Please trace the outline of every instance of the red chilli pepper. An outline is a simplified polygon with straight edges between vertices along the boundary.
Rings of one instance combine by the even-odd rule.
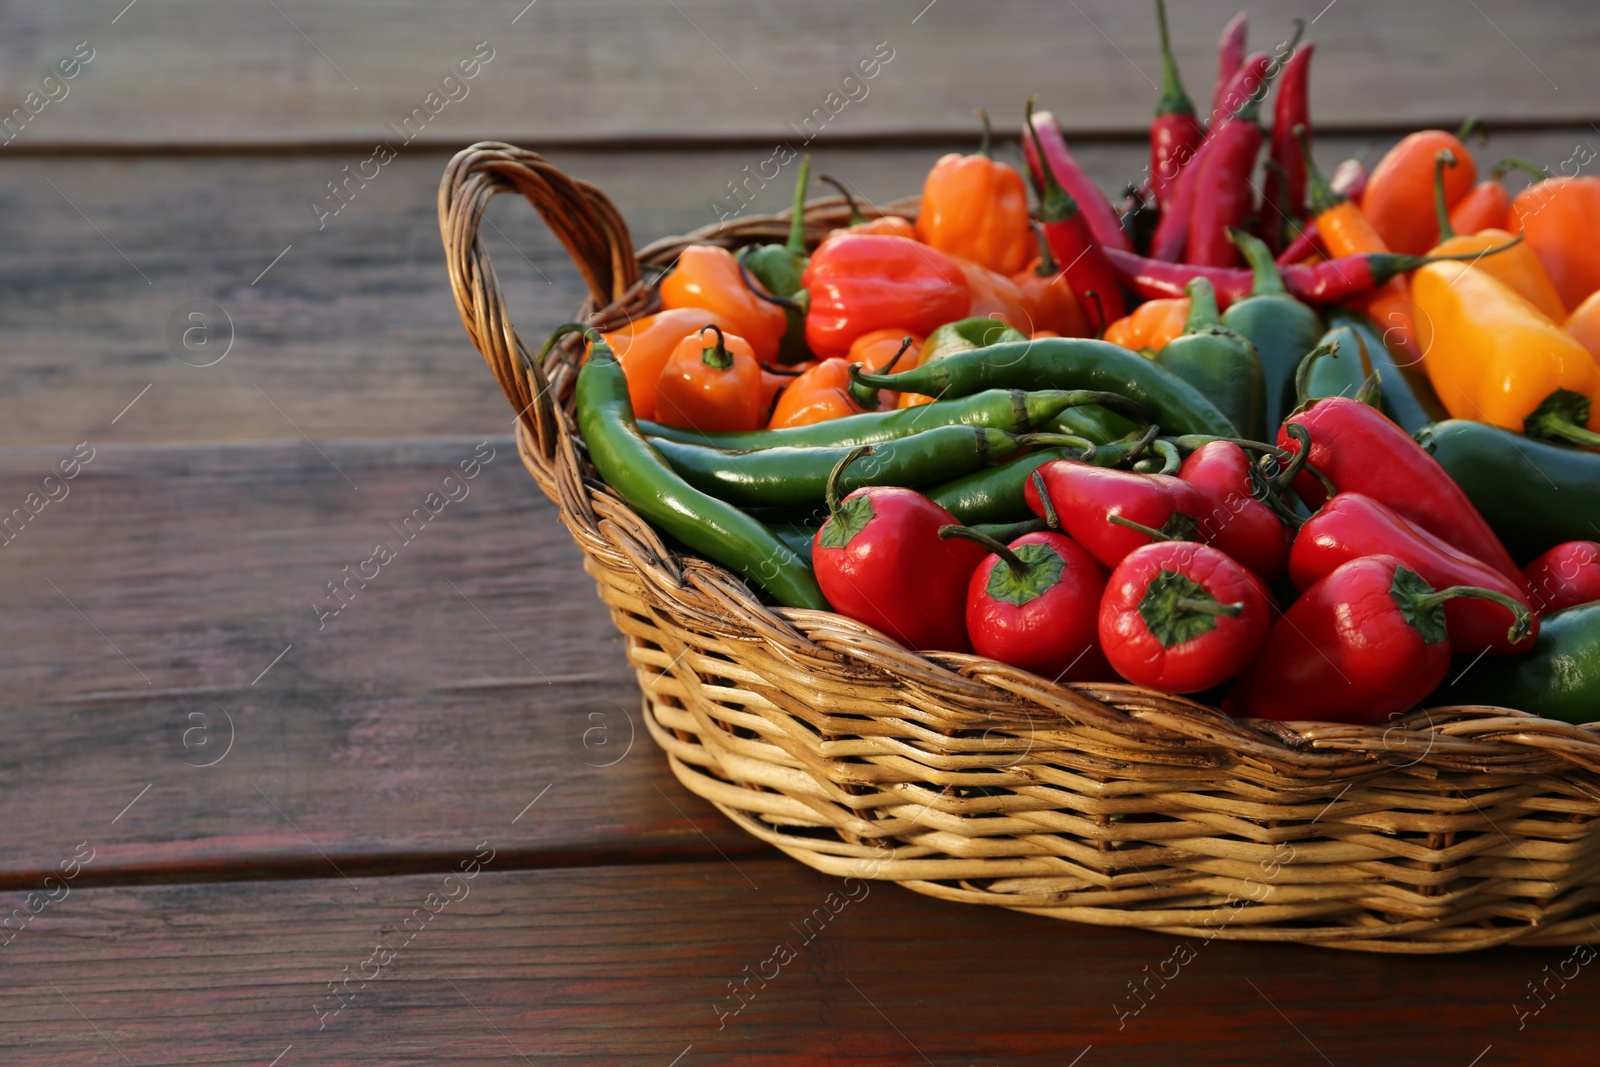
[[[1471,557],[1436,536],[1412,524],[1390,508],[1362,493],[1339,492],[1301,527],[1289,558],[1290,576],[1297,588],[1305,590],[1348,561],[1366,556],[1391,555],[1433,587],[1468,586],[1483,588],[1486,599],[1455,600],[1444,608],[1453,653],[1505,655],[1528,650],[1538,630],[1535,622],[1524,641],[1514,646],[1505,640],[1508,627],[1518,618],[1518,609],[1531,610],[1531,603],[1523,589],[1486,563]]]
[[[1194,540],[1207,505],[1197,489],[1176,477],[1104,468],[1073,460],[1055,460],[1040,466],[1023,490],[1027,506],[1054,526],[1058,522],[1073,539],[1083,545],[1102,564],[1114,568],[1127,554],[1162,537],[1178,540]],[[1039,488],[1041,483],[1046,487],[1042,497]]]
[[[1256,495],[1258,474],[1246,451],[1232,441],[1216,440],[1207,443],[1184,459],[1177,476],[1196,488],[1209,508],[1199,525],[1201,539],[1252,570],[1268,583],[1277,583],[1288,571],[1291,534],[1277,514]]]
[[[1226,25],[1219,40],[1218,53],[1218,72],[1212,100],[1212,115],[1222,112],[1222,103],[1227,89],[1243,65],[1248,33],[1248,13],[1240,10]]]
[[[1456,598],[1480,595],[1468,586],[1437,591],[1393,556],[1369,556],[1343,564],[1308,589],[1270,629],[1257,657],[1234,684],[1222,707],[1233,716],[1295,721],[1308,720],[1370,724],[1382,722],[1417,705],[1444,680],[1450,665],[1450,645],[1443,606]]]
[[[1270,609],[1258,583],[1244,567],[1220,551],[1204,545],[1176,542],[1147,545],[1131,553],[1113,570],[1098,614],[1099,639],[1113,668],[1131,683],[1169,693],[1195,693],[1218,686],[1244,669],[1257,652],[1269,629]]]
[[[1270,155],[1271,164],[1266,173],[1261,218],[1267,234],[1279,237],[1268,242],[1275,250],[1284,246],[1282,236],[1288,223],[1301,220],[1305,216],[1307,179],[1304,155],[1294,134],[1296,126],[1305,126],[1309,144],[1309,69],[1315,45],[1308,44],[1296,50],[1285,65],[1275,100]]]
[[[992,550],[972,574],[967,590],[965,622],[975,652],[1057,681],[1111,681],[1114,675],[1099,646],[1095,621],[1108,573],[1083,547],[1061,534],[1049,532],[1030,533],[1004,545],[965,527],[945,527],[940,536],[969,538]]]
[[[1307,220],[1296,238],[1288,244],[1276,258],[1277,265],[1284,267],[1300,264],[1304,260],[1314,254],[1326,256],[1326,249],[1322,244],[1315,220]]]
[[[1116,276],[1107,258],[1107,249],[1097,240],[1074,197],[1062,188],[1053,168],[1045,168],[1042,179],[1031,167],[1039,199],[1042,229],[1051,251],[1064,266],[1063,273],[1088,321],[1092,334],[1098,336],[1111,323],[1126,314],[1126,305]],[[1044,156],[1034,124],[1033,101],[1030,97],[1027,108],[1028,143],[1033,144],[1038,155]]]
[[[970,651],[964,612],[968,580],[985,555],[984,548],[969,541],[940,539],[939,528],[957,522],[949,512],[914,490],[887,486],[860,487],[841,501],[837,490],[844,469],[861,456],[872,454],[871,445],[852,450],[835,466],[826,488],[830,515],[813,539],[813,561],[816,577],[830,604],[839,612],[886,633],[908,647],[919,650]]]
[[[1131,250],[1132,244],[1111,202],[1071,155],[1058,120],[1048,111],[1033,112],[1030,99],[1027,127],[1024,131],[1023,147],[1036,188],[1048,177],[1040,160],[1049,159],[1048,176],[1053,178],[1077,204],[1091,233],[1103,247]]]
[[[1495,569],[1517,585],[1524,580],[1511,557],[1479,511],[1441,465],[1398,426],[1369,405],[1345,396],[1318,400],[1280,428],[1277,444],[1290,452],[1299,452],[1299,442],[1286,431],[1290,422],[1302,425],[1312,435],[1308,462],[1326,476],[1339,491],[1361,493],[1387,505],[1409,521]],[[1309,507],[1318,508],[1327,498],[1321,483],[1303,473],[1293,486]]]
[[[1600,601],[1600,544],[1592,541],[1574,541],[1557,545],[1540,555],[1523,569],[1536,610],[1541,617],[1568,607]]]
[[[1150,129],[1151,163],[1149,186],[1159,207],[1165,212],[1171,198],[1173,186],[1183,166],[1192,156],[1204,135],[1204,129],[1196,117],[1194,103],[1185,90],[1170,43],[1164,0],[1156,0],[1160,36],[1163,74],[1160,99]]]

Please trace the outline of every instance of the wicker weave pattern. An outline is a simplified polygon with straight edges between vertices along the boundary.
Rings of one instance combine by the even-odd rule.
[[[764,608],[740,579],[709,562],[670,553],[650,527],[592,476],[570,410],[580,346],[568,343],[531,369],[476,226],[490,197],[522,192],[570,252],[590,289],[589,320],[607,329],[654,309],[639,266],[662,267],[690,242],[738,245],[786,235],[788,215],[751,218],[633,251],[626,224],[603,194],[527,150],[486,142],[458,154],[441,180],[439,211],[451,282],[467,331],[521,417],[517,442],[526,467],[559,509],[626,643],[643,692],[645,722],[680,780],[752,834],[825,873],[883,878],[943,899],[995,904],[1059,918],[1209,937],[1311,942],[1372,951],[1445,953],[1511,942],[1546,945],[1599,941],[1600,853],[1600,738],[1595,731],[1492,708],[1430,709],[1387,727],[1239,722],[1210,707],[1128,685],[1060,685],[976,656],[916,654],[842,615]],[[812,241],[847,218],[842,202],[829,198],[806,206]]]

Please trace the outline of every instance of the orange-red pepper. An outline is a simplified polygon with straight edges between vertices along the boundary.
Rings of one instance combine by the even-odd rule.
[[[716,334],[716,341],[708,346],[699,333],[683,338],[665,364],[658,380],[656,402],[657,422],[705,431],[749,431],[761,426],[761,369],[748,342],[713,325],[706,328]]]
[[[1554,177],[1523,189],[1512,201],[1511,214],[1512,228],[1522,230],[1549,273],[1566,306],[1577,307],[1600,288],[1600,241],[1595,240],[1600,231],[1600,177]]]
[[[1042,334],[1069,337],[1087,337],[1089,333],[1085,314],[1041,233],[1038,241],[1040,255],[1023,270],[1013,275],[1011,280],[1021,292],[1023,302],[1032,320],[1032,337],[1037,338]]]
[[[1104,340],[1136,352],[1147,351],[1158,352],[1171,341],[1185,332],[1187,319],[1190,311],[1190,301],[1188,297],[1149,299],[1128,315],[1110,325],[1104,335]]]
[[[784,310],[761,299],[744,281],[738,261],[728,249],[709,245],[693,245],[684,249],[674,266],[659,284],[661,300],[665,309],[703,308],[721,315],[734,333],[748,343],[759,362],[776,359],[787,325]]]
[[[1480,182],[1449,211],[1450,226],[1458,234],[1473,234],[1485,229],[1508,230],[1510,223],[1511,196],[1500,180],[1512,169],[1526,170],[1542,181],[1550,175],[1536,164],[1516,158],[1508,158],[1498,162],[1492,170],[1489,179]]]
[[[806,340],[813,353],[821,359],[845,356],[855,339],[876,329],[895,328],[922,337],[941,325],[967,317],[972,297],[966,274],[952,258],[917,242],[881,235],[843,234],[827,239],[812,255],[803,277],[807,301]]]
[[[1555,287],[1536,253],[1525,242],[1503,247],[1516,240],[1511,233],[1499,228],[1486,228],[1472,234],[1455,234],[1445,207],[1443,175],[1453,162],[1448,150],[1442,150],[1437,161],[1436,207],[1442,242],[1429,252],[1430,256],[1459,256],[1485,252],[1497,248],[1501,250],[1470,261],[1472,265],[1499,279],[1529,301],[1554,322],[1561,323],[1566,319],[1567,312]]]
[[[1568,317],[1565,323],[1566,330],[1579,341],[1591,354],[1596,360],[1600,362],[1600,290],[1586,298]]]
[[[852,364],[861,363],[868,371],[879,371],[893,363],[896,370],[914,369],[920,356],[921,339],[902,330],[886,329],[870,332],[857,339],[846,358],[824,360],[794,379],[780,396],[769,424],[771,428],[807,425],[872,410],[894,407],[899,394],[883,393],[852,381],[849,372]]]
[[[623,327],[603,334],[603,339],[615,352],[624,372],[636,418],[655,421],[657,384],[663,367],[683,338],[698,334],[709,324],[733,333],[730,321],[715,312],[700,308],[680,308],[660,312],[634,320]]]
[[[1409,135],[1389,151],[1374,169],[1361,199],[1361,210],[1388,251],[1420,256],[1440,240],[1433,207],[1434,163],[1440,150],[1449,150],[1459,163],[1446,176],[1446,203],[1451,209],[1471,191],[1478,177],[1475,161],[1458,136],[1442,130],[1423,130]],[[1330,254],[1342,255],[1330,247]]]
[[[933,248],[977,263],[1006,277],[1021,270],[1032,256],[1034,243],[1029,222],[1027,190],[1021,175],[1013,166],[996,161],[989,154],[990,126],[987,114],[980,111],[984,125],[983,140],[976,155],[948,154],[939,159],[926,178],[916,230],[919,239]]]

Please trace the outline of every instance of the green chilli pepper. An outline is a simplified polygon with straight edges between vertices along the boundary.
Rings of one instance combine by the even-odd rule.
[[[1584,724],[1600,721],[1600,602],[1573,606],[1540,618],[1537,640],[1529,651],[1515,656],[1487,657],[1475,662],[1462,661],[1461,671],[1435,693],[1429,702],[1436,706],[1487,705],[1513,709],[1571,723]]]
[[[986,317],[974,317],[946,324],[937,328],[928,335],[920,351],[920,366],[955,354],[1000,344],[1028,340],[1027,335],[1000,321]]]
[[[1382,384],[1380,406],[1386,415],[1409,433],[1415,433],[1429,423],[1448,418],[1448,413],[1436,394],[1424,371],[1414,360],[1399,361],[1385,340],[1385,334],[1370,317],[1355,309],[1336,304],[1323,310],[1329,328],[1345,327],[1361,339],[1372,366],[1381,376]]]
[[[801,159],[793,200],[790,229],[786,244],[765,244],[744,249],[738,255],[742,268],[759,281],[769,294],[786,300],[801,292],[803,275],[809,260],[805,237],[805,197],[810,181],[811,157],[807,155]],[[778,363],[792,364],[804,361],[812,356],[805,339],[805,312],[801,305],[784,306],[787,319],[786,331],[779,345]]]
[[[1237,430],[1228,434],[1260,440],[1267,432],[1263,367],[1254,345],[1244,336],[1224,326],[1218,310],[1213,283],[1199,275],[1190,281],[1185,290],[1192,304],[1183,335],[1170,342],[1156,354],[1156,364],[1195,387]],[[1199,432],[1178,429],[1157,418],[1164,430],[1174,433]]]
[[[1600,453],[1531,438],[1476,421],[1447,420],[1422,429],[1414,436],[1464,491],[1516,559],[1526,561],[1557,544],[1573,540],[1600,540]]]
[[[637,428],[622,366],[598,332],[578,324],[566,324],[551,336],[539,358],[561,337],[570,332],[586,332],[593,345],[578,377],[575,399],[579,428],[591,462],[605,483],[653,526],[700,554],[731,569],[759,585],[782,606],[826,610],[829,606],[810,567],[768,528],[739,509],[693,488],[677,476]]]
[[[1364,339],[1350,327],[1341,325],[1328,330],[1314,347],[1305,354],[1291,387],[1289,401],[1295,413],[1314,400],[1336,396],[1369,398],[1381,379],[1373,379],[1370,351]],[[1374,386],[1367,388],[1368,381],[1374,381]]]
[[[1049,338],[1002,344],[954,355],[895,375],[855,373],[859,380],[876,387],[937,397],[961,397],[989,388],[1043,389],[1048,388],[1094,389],[1117,394],[1138,407],[1143,415],[1171,433],[1209,433],[1221,436],[1238,436],[1232,422],[1193,386],[1146,359],[1119,346],[1094,339]]]
[[[1220,318],[1223,325],[1248,339],[1255,346],[1263,373],[1266,428],[1274,432],[1294,405],[1294,379],[1299,363],[1324,332],[1318,313],[1289,294],[1270,249],[1261,240],[1237,230],[1229,233],[1254,271],[1250,295],[1232,304]]]

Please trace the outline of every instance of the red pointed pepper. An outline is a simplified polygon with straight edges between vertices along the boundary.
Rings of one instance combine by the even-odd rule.
[[[1207,511],[1203,497],[1192,485],[1172,476],[1102,468],[1074,460],[1055,460],[1041,466],[1023,490],[1027,506],[1049,522],[1054,514],[1067,534],[1086,548],[1102,564],[1114,568],[1128,553],[1155,540],[1148,532],[1123,524],[1132,523],[1170,538],[1195,540],[1199,521]],[[1046,487],[1045,498],[1039,494],[1039,478]]]
[[[1537,557],[1523,569],[1536,610],[1541,617],[1568,607],[1600,601],[1600,544],[1593,541],[1574,541],[1557,545]]]
[[[1276,250],[1285,244],[1281,239],[1289,223],[1298,221],[1305,216],[1307,177],[1303,154],[1293,132],[1298,125],[1310,129],[1309,104],[1309,69],[1315,45],[1309,44],[1297,49],[1285,65],[1274,103],[1274,117],[1269,158],[1273,164],[1266,171],[1261,218],[1271,246]]]
[[[1148,545],[1129,554],[1112,572],[1098,615],[1099,639],[1112,666],[1129,682],[1168,693],[1193,693],[1216,687],[1242,670],[1256,653],[1269,629],[1271,611],[1258,583],[1243,566],[1216,549],[1192,543],[1174,542]]]
[[[1443,681],[1450,666],[1450,646],[1443,608],[1448,601],[1480,595],[1468,586],[1437,590],[1393,556],[1368,556],[1343,564],[1308,589],[1271,628],[1255,659],[1237,680],[1222,706],[1230,715],[1281,720],[1308,720],[1372,724],[1412,709]]]
[[[1282,267],[1298,264],[1314,254],[1325,256],[1326,251],[1320,240],[1320,236],[1314,220],[1307,220],[1296,237],[1276,257],[1277,264]]]
[[[846,233],[827,238],[812,255],[801,279],[807,299],[806,342],[819,359],[845,356],[856,338],[878,329],[894,329],[920,336],[967,315],[971,300],[970,286],[960,265],[943,253],[913,240],[876,234]]]
[[[1048,531],[1023,535],[1005,546],[965,527],[946,527],[940,535],[971,538],[992,551],[972,574],[967,591],[965,623],[975,652],[1057,681],[1105,681],[1114,678],[1099,645],[1095,620],[1109,572],[1081,546],[1061,534]]]
[[[1113,205],[1100,188],[1078,164],[1069,152],[1059,121],[1048,111],[1033,112],[1030,98],[1027,124],[1022,141],[1029,169],[1036,187],[1046,183],[1046,170],[1040,161],[1046,159],[1050,162],[1048,173],[1066,192],[1077,205],[1089,230],[1103,247],[1131,250],[1132,244]]]
[[[1275,583],[1287,573],[1291,539],[1290,531],[1279,517],[1257,494],[1261,489],[1255,467],[1244,449],[1231,441],[1217,440],[1208,442],[1185,459],[1177,476],[1195,487],[1206,501],[1207,511],[1199,525],[1200,539],[1246,566],[1269,583]]]
[[[986,553],[982,547],[969,541],[940,539],[939,528],[957,522],[948,511],[911,489],[885,486],[862,487],[840,501],[837,486],[846,466],[873,451],[871,445],[852,450],[835,468],[826,487],[830,515],[813,539],[813,563],[817,580],[830,604],[841,613],[880,630],[914,650],[970,651],[965,621],[966,592],[970,576]]]
[[[1170,43],[1164,0],[1156,0],[1163,69],[1160,100],[1150,128],[1151,161],[1149,187],[1162,211],[1167,209],[1175,181],[1183,166],[1189,161],[1204,135],[1203,127],[1196,116],[1193,102],[1185,90]]]
[[[1392,509],[1361,493],[1339,492],[1301,526],[1289,558],[1290,576],[1297,588],[1305,590],[1348,561],[1365,556],[1391,555],[1434,587],[1473,586],[1485,590],[1485,599],[1456,600],[1444,607],[1453,652],[1467,655],[1506,655],[1528,650],[1538,630],[1536,621],[1522,643],[1514,646],[1504,640],[1519,611],[1532,609],[1525,590],[1492,567],[1451,546],[1448,542],[1410,523]]]
[[[1311,436],[1309,463],[1325,475],[1340,492],[1359,492],[1387,505],[1409,521],[1495,569],[1520,587],[1522,576],[1507,551],[1476,507],[1440,464],[1399,427],[1374,408],[1345,396],[1318,400],[1288,421],[1304,426]],[[1319,508],[1326,499],[1326,492],[1317,480],[1303,473],[1293,487],[1310,508]],[[1288,433],[1287,424],[1279,430],[1278,447],[1298,453],[1299,443]]]
[[[1221,35],[1218,48],[1218,72],[1212,100],[1212,119],[1224,112],[1223,101],[1228,88],[1243,65],[1248,34],[1248,13],[1240,10],[1226,25]]]

